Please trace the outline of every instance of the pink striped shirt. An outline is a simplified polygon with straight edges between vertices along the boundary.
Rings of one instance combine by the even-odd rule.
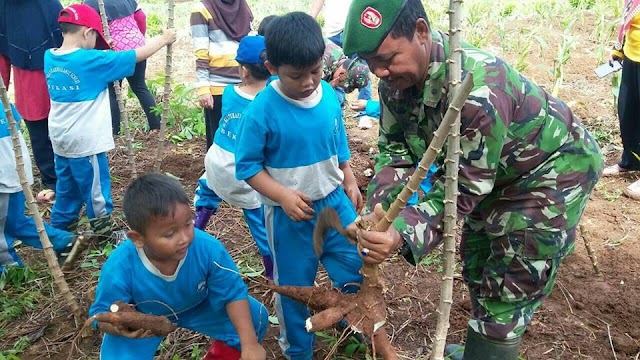
[[[114,41],[114,50],[118,51],[131,50],[141,47],[145,44],[145,39],[136,22],[133,14],[125,17],[113,20],[109,24],[109,28],[112,38]]]

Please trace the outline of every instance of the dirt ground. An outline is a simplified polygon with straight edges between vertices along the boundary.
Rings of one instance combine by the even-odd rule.
[[[578,236],[575,253],[568,257],[561,268],[554,292],[543,304],[525,334],[521,354],[527,359],[638,359],[640,355],[640,251],[639,204],[621,195],[620,190],[636,179],[637,174],[619,178],[603,178],[592,195],[582,222],[586,232]],[[394,344],[405,359],[416,359],[428,353],[435,327],[440,278],[438,260],[412,268],[403,259],[393,258],[382,266],[387,286],[388,330]],[[591,129],[612,132],[611,143],[601,143],[609,164],[615,163],[620,155],[617,125],[608,81],[597,78],[593,72],[597,62],[594,56],[596,43],[590,39],[589,18],[575,27],[579,46],[570,59],[565,70],[565,82],[560,94]],[[24,359],[50,358],[67,359],[71,350],[73,359],[97,358],[99,339],[97,334],[78,342],[78,348],[71,345],[76,333],[67,308],[59,297],[54,296],[50,301],[41,301],[36,308],[12,323],[0,324],[4,329],[12,329],[0,341],[0,349],[10,349],[19,337],[28,336],[33,342],[20,357]],[[256,252],[238,209],[223,206],[207,229],[223,241],[236,261],[245,266],[255,264]],[[161,169],[181,179],[191,194],[203,169],[204,139],[178,145],[170,145]],[[372,164],[370,153],[375,146],[377,127],[365,131],[357,129],[349,113],[347,122],[353,156],[352,163],[360,185],[364,187],[369,179],[363,174]],[[449,342],[464,341],[467,320],[471,312],[466,289],[460,278],[456,276]],[[160,354],[159,359],[189,358],[195,347],[206,348],[206,338],[185,331],[180,331],[169,336]],[[131,177],[123,150],[121,146],[109,155],[112,168],[114,202],[118,205],[124,188]],[[94,270],[79,268],[67,274],[67,279],[74,293],[85,308],[90,304],[88,296],[97,279],[89,273]],[[547,71],[556,52],[554,47],[537,55],[525,73],[549,90],[553,81]],[[156,140],[138,132],[135,139],[143,144],[137,153],[138,172],[151,171]],[[247,283],[254,295],[260,298],[272,309],[271,294],[267,293],[260,277],[247,277]],[[336,358],[344,348],[332,351],[333,341],[323,340],[318,342],[317,359]],[[277,327],[272,325],[265,340],[270,359],[280,358],[277,342]],[[597,256],[601,275],[596,276],[584,246],[584,240],[588,240]],[[193,75],[183,67],[177,67],[177,79],[189,81]],[[159,69],[164,56],[156,56],[150,60],[150,68]],[[22,247],[20,251],[28,261],[40,255]],[[546,36],[549,43],[562,32],[551,25],[551,31]],[[178,51],[188,51],[186,39],[177,45]],[[511,62],[515,54],[499,54]],[[329,337],[340,337],[339,331],[329,331]],[[319,283],[326,281],[326,276],[319,274]],[[355,354],[354,358],[364,358],[363,354]],[[116,205],[115,215],[121,211]]]

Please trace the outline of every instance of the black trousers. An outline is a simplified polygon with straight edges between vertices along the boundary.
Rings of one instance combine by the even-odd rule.
[[[48,119],[42,119],[44,120],[32,121],[24,121],[28,131],[36,165],[39,170],[43,188],[50,189],[55,191],[57,178],[55,171],[54,156],[51,142],[49,136],[48,123]]]
[[[640,170],[640,129],[640,63],[631,60],[625,57],[623,61],[623,69],[618,102],[618,113],[620,124],[620,130],[623,146],[623,151],[621,160],[618,165],[622,168],[633,170]]]
[[[157,106],[155,100],[148,88],[145,81],[146,64],[146,60],[137,63],[133,75],[126,78],[132,90],[138,99],[147,118],[149,129],[160,129],[160,116],[154,114],[151,110],[152,107]],[[119,134],[120,128],[120,112],[118,109],[117,99],[112,82],[109,86],[109,93],[111,109],[113,133],[115,135]]]
[[[218,128],[221,119],[222,99],[222,95],[213,95],[213,109],[204,109],[206,132],[206,145],[207,151],[213,143],[213,139],[216,132]]]

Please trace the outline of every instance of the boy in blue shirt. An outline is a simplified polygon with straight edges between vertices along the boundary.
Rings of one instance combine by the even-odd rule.
[[[32,217],[25,215],[25,198],[16,167],[15,155],[11,138],[9,124],[4,111],[4,106],[0,100],[0,229],[0,274],[4,272],[8,266],[22,266],[22,262],[14,249],[13,244],[16,238],[20,239],[24,244],[36,248],[42,248],[36,226]],[[45,223],[45,230],[55,251],[59,254],[73,242],[74,235],[66,231],[56,229]],[[28,183],[33,185],[33,177],[30,156],[23,135],[19,132],[19,137],[24,165]],[[22,119],[13,105],[10,106],[16,122]]]
[[[199,181],[194,200],[196,211],[195,226],[200,229],[204,229],[209,219],[217,209],[221,198],[227,203],[242,208],[245,220],[258,248],[259,253],[262,257],[266,277],[272,279],[273,265],[265,230],[263,209],[258,193],[245,182],[237,180],[235,174],[235,148],[237,132],[240,126],[242,113],[255,97],[257,93],[264,89],[270,74],[263,64],[266,59],[264,36],[244,36],[239,44],[236,60],[240,66],[241,83],[225,87],[222,97],[222,116],[220,124],[205,158],[205,172]]]
[[[45,53],[44,70],[51,99],[51,108],[49,118],[49,132],[55,157],[55,169],[58,180],[56,186],[56,202],[52,208],[51,225],[59,229],[74,229],[82,206],[86,203],[86,213],[95,234],[104,238],[110,236],[112,224],[110,214],[112,210],[111,185],[106,152],[114,148],[109,98],[107,87],[109,83],[132,75],[137,62],[144,60],[166,45],[175,41],[175,31],[169,30],[162,35],[151,39],[146,45],[135,50],[119,52],[96,50],[109,48],[103,36],[100,17],[96,11],[87,5],[75,4],[61,10],[58,20],[65,40],[60,48],[50,49]]]
[[[274,282],[279,285],[311,286],[314,282],[320,260],[334,283],[341,291],[353,291],[357,286],[347,285],[361,282],[359,271],[362,261],[354,245],[334,231],[325,238],[323,252],[319,259],[313,250],[312,237],[317,216],[324,207],[335,208],[344,226],[351,224],[362,204],[362,198],[348,161],[350,157],[340,104],[332,87],[321,79],[323,75],[322,57],[325,47],[320,26],[308,15],[299,11],[275,18],[266,35],[267,68],[279,77],[262,90],[244,112],[236,146],[236,178],[244,180],[261,194],[265,210],[265,224],[274,262]],[[306,306],[283,296],[276,295],[276,309],[280,326],[280,344],[285,356],[290,359],[312,359],[315,336],[305,331],[305,321],[310,315]]]
[[[146,174],[133,181],[128,187],[124,196],[123,211],[130,229],[128,233],[129,238],[115,249],[102,267],[95,300],[89,311],[89,316],[108,311],[111,304],[119,300],[136,306],[136,310],[143,313],[164,316],[181,327],[189,329],[216,339],[209,352],[207,359],[244,360],[266,360],[266,352],[259,343],[265,334],[268,323],[268,312],[262,304],[250,296],[234,262],[222,244],[216,239],[202,231],[194,229],[194,220],[188,197],[179,182],[161,174]],[[145,335],[99,322],[93,325],[105,333],[101,347],[100,359],[105,360],[137,360],[152,359],[163,338],[155,336],[138,338]]]

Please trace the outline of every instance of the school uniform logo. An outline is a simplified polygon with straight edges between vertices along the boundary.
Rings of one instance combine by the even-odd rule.
[[[375,29],[381,26],[382,22],[382,16],[379,11],[371,7],[366,7],[361,15],[361,24],[366,27],[371,29]]]

